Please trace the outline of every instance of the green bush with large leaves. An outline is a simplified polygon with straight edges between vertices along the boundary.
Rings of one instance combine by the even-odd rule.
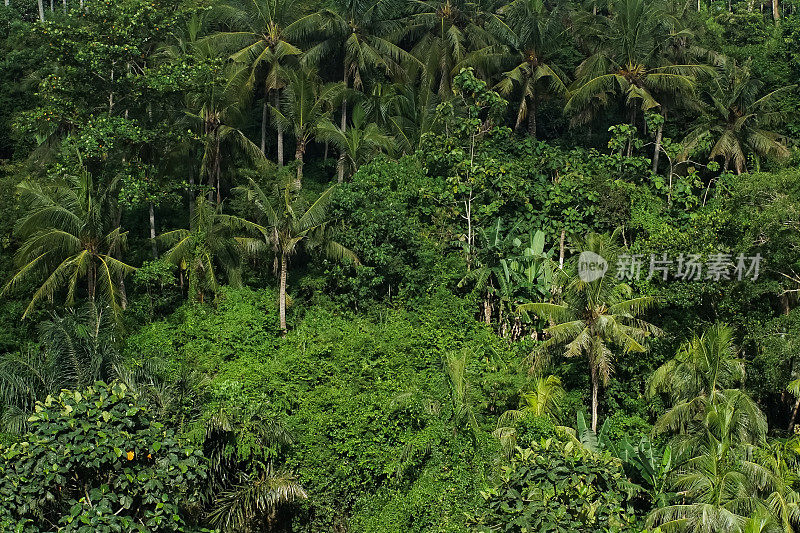
[[[152,419],[150,405],[122,384],[97,382],[94,386],[80,391],[65,391],[37,405],[35,414],[30,418],[30,432],[18,442],[0,448],[0,525],[4,531],[34,532],[43,531],[109,532],[114,531],[186,531],[187,504],[195,500],[195,489],[207,474],[201,451],[183,442],[170,427]]]

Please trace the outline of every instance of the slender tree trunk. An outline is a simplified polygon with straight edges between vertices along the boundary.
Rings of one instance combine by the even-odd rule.
[[[67,11],[67,0],[63,0],[63,12],[66,13]]]
[[[341,115],[341,128],[342,132],[346,132],[347,122],[347,101],[345,97],[342,102]],[[345,90],[347,90],[348,84],[348,80],[347,67],[345,64],[345,70],[343,78],[343,82]]]
[[[632,133],[628,140],[626,153],[627,157],[631,157],[632,155],[633,144],[632,139]],[[635,127],[636,113],[636,108],[632,106],[630,116],[630,123],[631,127]]]
[[[152,255],[154,260],[158,258],[158,253],[156,241],[155,215],[154,210],[154,204],[151,200],[149,203],[149,214],[150,234]]]
[[[281,125],[276,120],[277,140],[277,163],[280,168],[284,165],[284,140],[283,129]],[[280,110],[280,89],[276,89],[274,92],[274,106],[276,110]]]
[[[87,270],[87,284],[88,296],[90,300],[94,300],[95,293],[96,277],[96,267],[93,262],[92,263]]]
[[[559,269],[563,269],[565,250],[565,229],[562,229],[560,237],[559,258]]]
[[[188,189],[189,217],[189,226],[191,231],[192,227],[194,218],[195,200],[196,202],[195,191],[195,182],[193,173],[190,173],[188,185]]]
[[[297,179],[300,184],[302,184],[303,171],[303,167],[304,149],[305,149],[303,141],[298,140],[296,149],[295,158],[298,164],[297,167]]]
[[[262,154],[266,155],[266,139],[268,116],[268,96],[266,93],[262,107],[261,132],[261,145],[260,147]]]
[[[800,410],[800,397],[798,397],[795,403],[791,414],[790,421],[788,428],[788,432],[790,435],[793,433],[798,410]]]
[[[596,433],[597,432],[599,393],[599,381],[596,368],[590,363],[590,369],[592,385],[592,431]]]
[[[54,0],[50,0],[50,10],[52,14],[54,11]]]
[[[43,0],[37,0],[39,16],[40,22],[44,23],[44,9]]]
[[[324,144],[324,156],[323,160],[326,161],[328,160],[329,146],[329,142],[326,140]]]
[[[287,269],[287,258],[285,254],[281,254],[280,280],[279,295],[279,305],[280,327],[282,334],[285,335],[287,330],[286,319],[286,303]]]
[[[345,157],[344,153],[340,155],[337,165],[337,171],[338,183],[343,183],[345,167]]]
[[[537,139],[537,122],[536,118],[537,110],[537,103],[535,94],[529,98],[528,115],[528,133],[533,139]]]
[[[662,110],[662,115],[664,118],[664,123],[660,124],[656,133],[655,146],[654,150],[653,163],[653,173],[657,173],[660,154],[663,132],[663,127],[666,120],[666,110]]]
[[[488,290],[484,302],[484,320],[486,325],[491,325],[492,308],[491,305],[491,296]]]
[[[772,0],[772,11],[773,19],[777,24],[780,20],[780,16],[779,1],[777,0]]]

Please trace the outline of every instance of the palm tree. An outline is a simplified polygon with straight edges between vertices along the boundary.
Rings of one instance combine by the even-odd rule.
[[[295,157],[297,164],[297,181],[302,184],[303,166],[304,155],[308,144],[314,139],[322,125],[328,122],[332,104],[342,92],[343,86],[339,83],[322,83],[316,71],[312,69],[303,68],[286,72],[288,82],[283,96],[284,106],[280,109],[276,107],[272,107],[276,122],[281,128],[292,130],[296,141]]]
[[[206,291],[216,292],[220,284],[219,267],[225,272],[229,284],[236,286],[241,283],[240,270],[242,251],[236,239],[237,231],[257,231],[258,227],[241,218],[222,213],[221,205],[212,203],[202,196],[197,196],[193,219],[189,224],[190,229],[179,229],[167,232],[158,237],[158,242],[171,248],[164,254],[163,260],[176,266],[189,275],[189,294],[200,302],[204,301]]]
[[[515,129],[519,127],[524,119],[528,118],[528,134],[535,139],[537,135],[536,117],[538,102],[542,96],[548,92],[559,96],[566,95],[567,76],[554,61],[561,46],[561,38],[563,31],[556,16],[546,10],[543,0],[516,0],[501,9],[514,32],[512,36],[512,57],[516,66],[505,73],[503,78],[496,86],[503,95],[509,95],[515,88],[521,92],[521,96],[517,114]]]
[[[561,303],[540,302],[520,305],[519,312],[532,312],[552,325],[544,330],[548,337],[534,354],[536,366],[546,363],[551,347],[565,344],[564,356],[569,357],[585,357],[588,363],[592,387],[592,431],[597,431],[599,392],[600,384],[607,385],[613,372],[614,362],[610,345],[617,345],[624,353],[645,351],[647,338],[661,333],[658,328],[637,317],[655,304],[654,298],[645,296],[632,298],[633,289],[627,284],[619,282],[613,275],[602,276],[592,281],[584,281],[577,273],[578,257],[574,257],[570,268],[561,271],[563,294]],[[577,248],[603,257],[610,264],[615,264],[620,249],[616,243],[618,231],[611,235],[589,234],[584,241],[578,244]]]
[[[125,247],[127,233],[112,225],[111,196],[114,183],[102,190],[96,190],[91,174],[82,167],[77,175],[70,175],[51,185],[44,186],[33,182],[24,182],[18,186],[19,194],[30,207],[28,213],[17,224],[14,233],[24,241],[15,255],[18,270],[5,286],[1,294],[6,294],[31,281],[41,285],[35,291],[24,313],[24,319],[41,300],[52,301],[58,291],[66,288],[66,303],[72,306],[82,278],[86,280],[85,294],[92,301],[97,296],[117,314],[119,310],[119,280],[136,269],[113,257],[118,250]]]
[[[691,32],[679,29],[679,21],[661,8],[659,3],[646,0],[623,0],[615,4],[609,16],[588,16],[579,24],[581,37],[593,49],[591,55],[578,66],[576,73],[576,79],[565,106],[565,112],[572,115],[574,124],[589,122],[595,111],[613,101],[609,96],[616,96],[625,106],[630,124],[635,126],[637,107],[644,112],[660,107],[659,95],[687,95],[693,92],[695,85],[695,76],[705,68],[697,64],[674,64],[668,60],[668,52],[673,42],[691,38]]]
[[[37,401],[43,401],[49,395],[55,395],[62,389],[81,389],[89,386],[98,380],[109,381],[119,376],[121,372],[117,333],[118,326],[110,309],[101,307],[90,301],[77,309],[69,309],[60,315],[53,313],[50,318],[39,325],[40,350],[31,349],[26,353],[3,354],[0,358],[0,399],[2,403],[3,415],[0,424],[4,431],[21,434],[27,426],[27,419],[33,411]]]
[[[203,447],[209,459],[210,480],[208,488],[213,498],[208,519],[217,528],[225,532],[272,531],[278,520],[277,512],[287,504],[307,498],[307,494],[294,475],[286,469],[275,465],[276,451],[292,443],[292,436],[279,421],[263,417],[263,405],[257,402],[244,412],[223,407],[206,422]],[[248,451],[245,442],[258,442],[256,449]]]
[[[655,426],[656,431],[672,431],[685,434],[699,427],[706,427],[719,413],[719,406],[730,406],[733,410],[729,414],[732,418],[725,426],[736,432],[737,442],[758,442],[766,432],[766,418],[752,399],[738,388],[743,382],[745,374],[744,361],[738,357],[733,341],[733,330],[726,324],[716,323],[699,336],[695,336],[681,347],[675,357],[657,369],[648,381],[647,390],[648,395],[667,394],[673,406],[660,417]]]
[[[341,155],[337,164],[338,179],[341,184],[345,177],[351,177],[361,165],[369,161],[380,152],[387,151],[391,149],[391,138],[383,133],[376,123],[366,123],[364,107],[357,103],[353,110],[351,127],[345,131],[329,121],[321,123],[316,135],[319,139],[330,143],[340,150]]]
[[[463,68],[471,66],[484,78],[496,67],[502,55],[502,43],[510,40],[511,30],[495,11],[474,0],[417,0],[413,5],[413,13],[408,17],[404,37],[415,41],[411,52],[421,66],[422,87],[438,93],[441,98],[451,97],[452,77]]]
[[[279,93],[286,83],[282,68],[293,59],[301,56],[303,43],[319,23],[318,14],[306,12],[303,5],[295,0],[231,0],[215,7],[217,17],[233,30],[216,34],[206,38],[222,50],[237,50],[230,56],[234,61],[248,67],[251,73],[245,80],[245,88],[250,92],[259,84],[263,84],[264,92],[261,128],[261,152],[266,153],[266,130],[270,97],[276,109],[280,104]],[[279,126],[277,130],[277,161],[279,166],[283,166],[283,130]]]
[[[786,145],[787,137],[765,128],[778,125],[785,120],[787,114],[780,109],[784,95],[796,86],[783,87],[765,94],[761,93],[762,83],[753,77],[748,63],[740,67],[731,59],[724,63],[721,72],[702,93],[701,102],[702,114],[684,141],[684,158],[704,140],[710,139],[713,144],[708,159],[723,158],[723,170],[728,170],[732,164],[737,174],[747,171],[747,154],[778,159],[786,159],[790,152]]]
[[[248,186],[239,188],[254,212],[260,234],[258,238],[240,238],[240,242],[249,253],[254,255],[273,254],[276,273],[279,275],[279,297],[280,329],[285,333],[287,329],[286,320],[286,302],[288,270],[291,259],[302,248],[313,257],[322,257],[336,261],[346,260],[358,265],[358,259],[353,252],[332,239],[327,227],[329,221],[328,210],[335,186],[328,189],[309,205],[301,195],[299,181],[282,176],[271,191],[266,192],[251,178]]]
[[[310,64],[320,64],[324,58],[336,58],[342,62],[343,84],[345,91],[352,88],[357,91],[361,90],[366,76],[370,70],[378,70],[393,78],[401,78],[405,75],[401,63],[417,61],[411,55],[393,42],[401,28],[401,23],[397,18],[397,6],[388,0],[334,0],[331,7],[320,12],[324,38],[305,53],[304,61]],[[341,131],[347,131],[347,98],[343,98],[341,105]]]
[[[230,151],[245,155],[249,159],[256,162],[264,161],[263,152],[240,130],[245,118],[243,90],[248,87],[249,71],[236,63],[224,64],[219,60],[223,53],[217,41],[200,38],[206,22],[202,17],[192,16],[184,32],[176,34],[175,42],[163,47],[162,54],[166,61],[176,62],[183,66],[188,63],[193,65],[197,76],[194,89],[185,96],[185,117],[201,138],[203,151],[200,163],[200,179],[206,178],[209,200],[216,198],[217,203],[222,201],[221,186],[223,156],[226,148]],[[190,202],[190,219],[194,203],[194,176],[190,174],[189,182]]]

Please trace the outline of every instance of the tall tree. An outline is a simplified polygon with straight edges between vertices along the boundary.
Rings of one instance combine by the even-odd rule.
[[[340,184],[345,177],[351,177],[363,163],[370,161],[374,156],[381,152],[389,151],[391,147],[391,138],[383,133],[376,123],[366,123],[366,114],[362,105],[358,104],[353,108],[351,128],[343,130],[329,121],[321,124],[317,133],[318,138],[335,146],[342,153],[337,164],[338,179]]]
[[[452,79],[462,68],[473,67],[481,77],[486,78],[490,72],[496,69],[503,54],[502,43],[510,41],[512,32],[496,11],[478,1],[468,0],[420,0],[412,6],[412,13],[408,16],[404,36],[414,42],[411,52],[423,67],[421,71],[417,68],[411,70],[419,72],[423,87],[438,93],[441,98],[450,98]]]
[[[570,265],[561,272],[563,291],[562,301],[558,303],[543,302],[520,305],[519,310],[533,313],[553,324],[545,329],[547,337],[535,354],[535,364],[542,365],[546,363],[552,346],[565,345],[564,357],[586,357],[591,378],[592,431],[597,431],[599,396],[600,384],[607,385],[613,373],[614,356],[610,346],[617,346],[625,353],[646,351],[645,341],[652,335],[660,334],[660,329],[637,317],[655,304],[655,298],[647,296],[632,298],[633,289],[627,284],[619,282],[613,275],[606,275],[590,281],[584,281],[577,271],[579,257],[575,257]],[[620,252],[616,232],[612,235],[590,234],[576,247],[580,250],[597,254],[613,265]]]
[[[576,78],[564,109],[575,124],[585,123],[592,119],[597,111],[612,102],[622,103],[627,114],[627,122],[634,126],[637,121],[637,109],[645,112],[659,107],[658,94],[689,95],[694,91],[696,75],[705,69],[699,64],[673,64],[669,59],[669,47],[676,41],[693,37],[690,31],[681,29],[681,22],[663,9],[660,3],[646,0],[623,0],[615,4],[608,15],[587,15],[578,19],[577,29],[582,41],[590,48],[590,55],[576,69]]]
[[[387,0],[333,0],[332,7],[321,11],[323,39],[306,52],[304,60],[311,65],[320,65],[324,59],[331,58],[341,61],[344,89],[362,90],[365,78],[371,70],[382,71],[385,75],[397,78],[404,78],[403,63],[416,60],[396,43],[398,34],[402,26],[399,16],[397,5]],[[347,130],[347,97],[341,101],[341,118],[340,127],[343,132]]]
[[[659,431],[671,431],[679,433],[691,432],[698,424],[701,428],[708,424],[707,417],[714,416],[718,405],[726,404],[736,408],[731,413],[732,418],[726,422],[741,442],[756,442],[766,433],[766,420],[755,402],[738,388],[743,384],[745,373],[744,361],[738,357],[733,341],[733,329],[726,324],[716,323],[683,345],[674,358],[657,369],[648,381],[648,395],[667,394],[672,405],[658,420],[655,427]]]
[[[515,89],[520,91],[520,102],[518,109],[515,128],[519,127],[527,116],[528,134],[536,139],[537,133],[536,115],[539,100],[548,93],[560,96],[566,96],[568,78],[557,62],[557,55],[562,46],[564,31],[557,16],[546,9],[543,0],[516,0],[501,9],[504,17],[512,29],[511,54],[509,58],[516,64],[513,69],[505,72],[497,87],[502,94],[508,95]]]
[[[175,265],[189,276],[189,295],[202,303],[208,291],[216,293],[220,285],[220,269],[225,273],[228,283],[235,286],[241,283],[241,250],[235,238],[246,231],[257,231],[259,228],[244,219],[223,213],[220,205],[209,201],[201,195],[197,197],[194,218],[190,223],[190,229],[178,229],[164,233],[157,239],[163,244],[170,247],[163,257],[164,261]]]
[[[332,106],[344,89],[341,83],[323,83],[316,70],[309,68],[287,71],[287,86],[282,99],[284,104],[281,108],[273,107],[276,122],[280,127],[293,132],[296,142],[295,159],[297,163],[297,174],[298,184],[302,183],[304,156],[308,145],[316,136],[321,126],[328,121],[332,110]]]
[[[684,140],[685,157],[703,141],[709,138],[713,144],[708,159],[722,158],[724,170],[729,170],[732,165],[737,174],[747,171],[747,155],[752,155],[784,160],[790,154],[787,144],[788,140],[784,135],[768,129],[785,121],[787,114],[783,108],[784,98],[795,86],[787,86],[762,94],[763,84],[752,75],[749,64],[738,66],[734,60],[726,60],[719,75],[701,92],[701,115]]]
[[[119,309],[119,280],[136,270],[114,256],[125,246],[127,233],[114,224],[112,196],[114,184],[98,190],[91,174],[81,167],[76,175],[67,175],[52,185],[41,185],[32,181],[23,182],[18,189],[22,198],[30,207],[26,216],[18,222],[15,232],[23,241],[15,256],[18,270],[5,286],[2,295],[23,286],[28,282],[40,283],[23,315],[27,316],[41,300],[52,301],[60,290],[66,290],[66,303],[71,306],[80,292],[79,281],[85,279],[85,295],[91,300],[100,299],[116,313]]]
[[[239,240],[250,254],[260,255],[273,254],[275,269],[279,276],[279,296],[280,328],[285,333],[287,329],[286,312],[287,281],[290,262],[302,247],[313,258],[325,258],[336,261],[347,261],[358,265],[358,259],[353,252],[332,239],[327,227],[329,221],[328,210],[335,186],[328,189],[310,204],[301,196],[299,181],[283,176],[272,189],[266,191],[250,178],[249,185],[240,189],[251,207],[258,225],[260,236],[256,238],[243,238]]]
[[[245,65],[251,72],[244,80],[249,93],[259,86],[263,86],[263,95],[261,129],[261,151],[266,154],[266,136],[269,101],[279,108],[280,90],[286,85],[282,67],[290,64],[292,58],[298,58],[302,52],[302,47],[309,35],[320,22],[317,13],[308,13],[303,5],[295,0],[232,0],[215,8],[217,17],[232,31],[222,32],[206,38],[224,50],[235,50],[231,57],[236,62]],[[277,165],[283,165],[283,130],[278,123],[277,134]]]

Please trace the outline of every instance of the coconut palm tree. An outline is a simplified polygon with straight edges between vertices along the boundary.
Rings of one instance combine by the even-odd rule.
[[[503,54],[502,44],[511,40],[512,31],[495,10],[485,6],[481,2],[472,0],[417,0],[412,6],[412,13],[407,17],[404,37],[414,42],[411,53],[418,61],[408,69],[419,74],[423,87],[437,93],[443,98],[451,97],[452,77],[463,68],[474,67],[479,76],[485,78],[496,69]]]
[[[698,64],[673,64],[668,58],[672,42],[691,38],[691,32],[680,28],[680,21],[661,8],[660,3],[643,0],[623,0],[614,5],[609,15],[586,15],[578,24],[580,39],[591,48],[591,54],[576,69],[576,78],[565,106],[565,112],[571,116],[574,124],[585,123],[592,119],[596,111],[614,101],[624,104],[630,125],[636,124],[637,108],[644,112],[660,107],[659,94],[688,95],[695,90],[695,76],[706,68]]]
[[[500,10],[513,30],[510,57],[515,64],[514,68],[504,73],[503,78],[497,85],[497,89],[504,95],[509,95],[515,90],[520,91],[520,103],[518,107],[515,129],[519,127],[527,116],[527,128],[530,136],[536,139],[537,133],[536,115],[538,103],[542,96],[549,94],[560,96],[566,96],[568,77],[555,61],[555,57],[561,46],[561,39],[564,33],[557,16],[546,9],[543,0],[515,0]]]
[[[240,130],[245,121],[244,91],[248,88],[247,81],[252,73],[237,63],[222,64],[219,58],[225,54],[217,41],[201,38],[207,22],[205,18],[192,16],[184,31],[176,33],[175,40],[164,47],[161,55],[166,62],[190,63],[196,67],[196,83],[185,98],[183,122],[194,129],[202,141],[202,155],[200,159],[200,180],[207,179],[208,199],[222,202],[221,183],[223,171],[223,160],[227,152],[244,155],[247,159],[257,162],[264,161],[263,152]],[[194,176],[190,174],[189,182],[190,198],[190,219],[194,203]]]
[[[334,145],[340,152],[340,157],[337,164],[338,179],[340,184],[345,177],[351,177],[363,163],[368,162],[379,153],[389,151],[392,145],[391,138],[383,133],[376,123],[366,123],[366,114],[362,105],[358,104],[353,108],[351,127],[345,131],[329,121],[322,123],[317,132],[317,138]]]
[[[239,241],[250,254],[260,256],[267,254],[272,256],[275,270],[279,275],[279,298],[280,328],[285,333],[287,329],[286,313],[287,280],[290,261],[302,247],[313,258],[325,258],[336,261],[348,261],[358,265],[358,259],[354,253],[331,238],[327,225],[331,221],[328,217],[328,210],[335,186],[326,190],[310,204],[300,194],[300,183],[282,174],[273,188],[266,191],[251,178],[249,184],[239,189],[250,205],[256,221],[254,225],[260,233],[258,237],[250,238],[240,238]]]
[[[23,319],[43,300],[52,301],[58,292],[66,289],[66,304],[72,306],[78,293],[83,292],[89,300],[100,299],[116,313],[119,311],[119,280],[136,270],[113,256],[125,246],[127,234],[113,224],[111,193],[116,184],[97,190],[92,175],[82,167],[76,175],[69,175],[51,185],[44,185],[25,181],[17,188],[23,200],[30,206],[28,212],[16,225],[15,234],[24,241],[14,256],[18,269],[0,294],[7,294],[32,282],[39,285],[24,313]],[[85,290],[81,291],[78,283],[85,279]]]
[[[632,298],[633,290],[628,284],[620,282],[612,275],[605,275],[591,281],[584,281],[577,272],[577,256],[569,266],[559,274],[563,288],[562,301],[558,303],[546,302],[524,304],[518,307],[520,312],[532,313],[552,324],[544,330],[547,338],[533,355],[534,366],[544,365],[549,358],[551,349],[556,346],[565,346],[564,357],[585,357],[588,364],[592,387],[591,403],[592,411],[592,431],[597,432],[599,394],[600,385],[607,385],[614,370],[614,357],[611,347],[616,346],[625,353],[646,351],[646,340],[651,336],[660,334],[660,329],[637,317],[657,303],[653,297],[644,296]],[[597,254],[613,265],[621,250],[616,242],[618,231],[611,235],[590,234],[581,242],[577,243],[577,249]]]
[[[752,76],[749,64],[738,66],[734,60],[726,60],[721,71],[701,93],[701,115],[684,140],[685,158],[703,141],[710,138],[712,144],[709,160],[721,158],[726,172],[732,166],[737,174],[747,171],[747,156],[751,154],[765,158],[784,159],[790,156],[786,137],[767,128],[778,125],[784,121],[787,115],[781,108],[783,96],[795,87],[788,85],[765,94],[761,91],[763,84]]]
[[[719,406],[727,406],[734,410],[724,412],[732,418],[725,425],[736,433],[737,441],[754,443],[759,441],[766,432],[766,419],[754,401],[745,393],[738,388],[743,382],[745,373],[744,361],[738,357],[733,341],[733,329],[724,323],[715,323],[699,336],[695,336],[681,347],[675,357],[657,369],[648,381],[647,395],[666,394],[673,405],[658,420],[655,427],[658,432],[672,431],[683,434],[691,433],[698,427],[704,427],[713,422],[719,414]]]
[[[204,302],[206,291],[216,292],[220,285],[220,269],[225,273],[228,283],[235,286],[240,284],[241,249],[235,237],[248,231],[258,231],[258,227],[244,219],[222,213],[221,205],[208,201],[204,196],[197,196],[193,219],[187,229],[179,229],[167,232],[158,237],[158,243],[170,247],[163,257],[164,261],[176,265],[182,273],[187,272],[189,281],[189,294],[200,302]]]
[[[286,130],[292,130],[296,143],[295,158],[297,165],[297,176],[298,184],[302,184],[304,155],[308,145],[317,135],[322,125],[328,122],[333,103],[343,91],[343,86],[339,83],[323,83],[314,69],[303,68],[286,72],[287,85],[282,98],[283,103],[282,108],[272,107],[276,123]]]
[[[316,29],[320,21],[317,13],[309,13],[304,6],[295,0],[231,0],[215,7],[215,17],[233,30],[215,34],[204,39],[222,50],[234,50],[231,59],[249,68],[249,76],[243,79],[247,92],[251,92],[259,85],[263,87],[264,100],[262,107],[261,136],[261,152],[266,153],[266,133],[269,101],[276,107],[280,106],[279,94],[286,82],[282,68],[301,55],[303,46],[311,33]],[[283,166],[283,130],[278,126],[277,133],[277,161],[279,166]]]
[[[342,79],[345,90],[362,91],[365,79],[371,71],[377,71],[395,79],[401,79],[405,77],[404,63],[416,62],[415,58],[395,43],[402,26],[397,5],[387,0],[334,0],[331,7],[320,11],[323,39],[307,51],[304,58],[305,63],[319,65],[326,57],[341,62],[343,75]],[[347,131],[347,94],[341,103],[341,130]]]

